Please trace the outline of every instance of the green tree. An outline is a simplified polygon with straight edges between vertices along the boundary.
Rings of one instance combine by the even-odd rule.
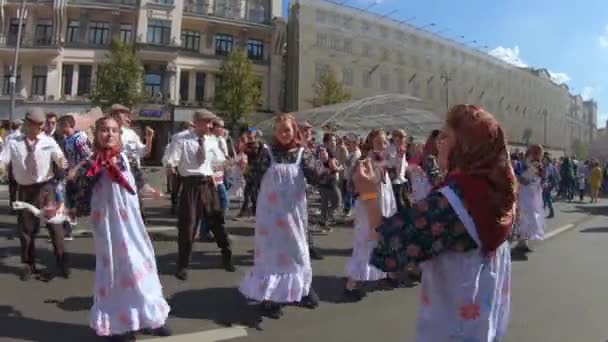
[[[318,107],[328,105],[344,102],[351,99],[351,94],[343,88],[341,84],[338,82],[335,71],[331,67],[327,67],[320,79],[313,84],[314,94],[314,98],[309,101],[314,107]]]
[[[247,115],[256,109],[260,105],[261,97],[261,78],[254,72],[252,63],[243,49],[238,48],[232,51],[225,62],[222,66],[220,75],[221,79],[221,84],[214,97],[214,106],[224,118],[228,127],[234,127],[242,123],[246,122]]]
[[[140,61],[134,52],[131,45],[125,44],[115,39],[111,43],[108,58],[109,60],[107,64],[100,65],[97,75],[97,81],[94,87],[91,98],[94,105],[104,108],[115,103],[119,103],[132,108],[143,102],[146,98],[143,93],[143,67]]]
[[[576,138],[575,138],[572,143],[571,149],[572,153],[572,154],[576,156],[578,160],[586,160],[589,156],[589,145],[584,144],[580,139]]]

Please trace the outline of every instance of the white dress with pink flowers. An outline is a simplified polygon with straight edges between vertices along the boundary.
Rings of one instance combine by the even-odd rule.
[[[246,298],[260,302],[267,301],[278,303],[286,303],[297,302],[308,295],[312,281],[312,270],[309,253],[306,231],[308,223],[306,193],[306,183],[303,170],[300,166],[303,151],[299,150],[296,162],[292,164],[275,163],[270,150],[271,164],[263,176],[257,202],[255,232],[255,247],[254,266],[247,272],[239,290]]]
[[[96,257],[96,264],[94,288],[94,304],[90,313],[90,326],[101,336],[116,335],[148,328],[157,328],[164,325],[170,309],[163,295],[162,287],[158,276],[153,246],[148,236],[141,216],[137,194],[131,194],[122,187],[109,179],[104,170],[92,191],[91,206],[91,214]],[[122,173],[135,190],[135,180],[123,154],[123,159],[126,170]]]
[[[374,281],[386,278],[386,274],[370,264],[370,260],[371,254],[377,243],[375,240],[370,240],[370,227],[365,206],[357,199],[355,205],[354,214],[355,218],[354,227],[354,238],[352,255],[347,262],[346,267],[346,273],[349,278],[356,281]],[[380,195],[378,199],[383,217],[392,217],[397,211],[396,202],[389,177],[386,172],[384,182],[380,182],[378,186]]]

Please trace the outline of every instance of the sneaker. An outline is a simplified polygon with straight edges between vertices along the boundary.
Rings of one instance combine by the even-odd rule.
[[[309,293],[307,296],[303,297],[301,301],[301,305],[305,307],[310,309],[314,309],[318,307],[320,299],[319,298],[315,291],[311,288],[310,287]]]
[[[27,265],[23,267],[20,273],[20,280],[23,281],[27,281],[31,279],[32,275],[32,267],[28,265]]]
[[[188,273],[186,269],[179,269],[175,274],[176,278],[181,279],[179,280],[186,281],[188,278]]]
[[[224,250],[226,251],[222,251],[222,264],[224,269],[228,272],[234,272],[236,271],[235,267],[232,262],[232,252],[229,250]]]
[[[64,238],[65,241],[73,241],[74,239],[72,235],[65,235]]]
[[[268,302],[263,302],[265,303],[260,304],[260,307],[262,315],[263,316],[273,319],[279,319],[283,316],[283,312],[282,308],[280,304]]]

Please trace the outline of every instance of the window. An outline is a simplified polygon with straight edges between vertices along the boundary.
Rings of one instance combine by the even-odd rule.
[[[206,74],[202,72],[198,72],[196,73],[195,84],[195,100],[198,102],[203,102],[205,99],[205,90]]]
[[[368,22],[367,21],[363,21],[362,24],[362,31],[366,33],[370,31],[371,31],[371,24]]]
[[[174,4],[174,0],[153,0],[154,3],[164,5],[172,5]]]
[[[223,78],[220,74],[216,74],[215,77],[215,81],[214,85],[215,89],[215,93],[216,95],[220,92],[224,82],[223,83]]]
[[[380,36],[383,38],[387,38],[388,36],[388,28],[384,26],[380,26],[379,31]]]
[[[234,42],[234,40],[233,36],[226,34],[217,34],[215,40],[215,54],[218,55],[223,56],[227,56],[232,50]]]
[[[130,24],[121,24],[120,29],[120,38],[123,43],[131,43],[132,41],[132,25]]]
[[[189,71],[181,71],[180,76],[180,101],[187,101],[189,98],[189,75],[190,77]]]
[[[222,17],[230,18],[239,19],[241,15],[241,0],[215,0],[215,15]]]
[[[67,64],[63,64],[62,75],[62,94],[65,95],[71,95],[72,93],[72,84],[74,67],[75,66]]]
[[[78,72],[78,79],[77,96],[85,96],[90,94],[91,87],[92,73],[92,65],[80,65]]]
[[[336,37],[332,37],[330,40],[330,48],[333,50],[340,50],[340,40]]]
[[[69,43],[74,43],[79,41],[79,32],[80,22],[76,20],[70,20],[68,25],[67,27],[66,38],[66,42]]]
[[[382,60],[384,61],[388,61],[389,59],[389,55],[390,53],[388,49],[384,48],[382,50]]]
[[[161,77],[160,73],[154,72],[146,72],[144,79],[144,87],[145,91],[150,97],[154,97],[159,94],[163,95],[162,94],[161,89]]]
[[[46,93],[47,69],[47,65],[34,65],[33,68],[32,74],[31,95],[40,95],[44,96]]]
[[[323,63],[319,62],[318,61],[315,65],[315,79],[318,81],[323,77],[326,71],[327,67],[327,65]]]
[[[331,14],[331,24],[335,25],[339,25],[340,21],[340,16],[336,13],[335,12]]]
[[[19,19],[17,18],[12,18],[10,22],[9,29],[9,36],[8,38],[9,44],[16,44],[17,40],[19,23]],[[26,24],[24,19],[21,26],[22,27],[21,38],[21,42],[22,44],[23,40],[25,33]]]
[[[148,23],[147,40],[148,44],[153,44],[168,45],[170,41],[171,31],[171,22],[166,20],[151,19]]]
[[[398,51],[397,54],[397,63],[400,64],[404,64],[405,60],[404,57],[404,53],[400,51]]]
[[[247,44],[247,48],[248,56],[250,59],[257,60],[262,60],[264,57],[264,46],[263,41],[254,39],[249,39]]]
[[[9,66],[5,64],[4,71],[3,93],[5,95],[10,95],[10,79],[12,75],[12,66]],[[21,88],[21,66],[19,65],[17,69],[17,74],[15,88],[15,93],[18,94]]]
[[[370,57],[370,48],[369,44],[363,44],[362,47],[362,55],[365,57]]]
[[[51,20],[40,20],[36,26],[35,37],[35,41],[36,45],[41,45],[43,46],[50,45],[52,41],[52,36],[53,32]]]
[[[345,66],[342,71],[342,83],[347,86],[352,86],[353,84],[354,79],[353,74],[353,70],[350,68],[346,68]]]
[[[200,32],[191,31],[185,30],[187,31],[182,31],[181,36],[182,47],[186,50],[194,51],[198,52],[200,49]]]
[[[110,31],[110,27],[109,23],[105,22],[91,22],[89,28],[88,32],[89,36],[89,43],[93,45],[106,45],[109,43]]]
[[[325,11],[318,9],[316,12],[316,19],[319,24],[324,24],[327,19],[327,15],[326,15]]]
[[[390,76],[387,74],[382,74],[381,77],[380,81],[380,85],[382,90],[386,91],[390,90]]]
[[[267,22],[266,12],[266,7],[263,0],[258,0],[255,2],[249,1],[247,2],[248,10],[248,20],[257,23],[262,23]]]
[[[343,46],[343,51],[347,53],[351,53],[353,52],[352,47],[353,44],[351,43],[353,42],[352,39],[348,38],[347,37],[344,41]]]
[[[352,29],[352,21],[353,23],[352,17],[348,17],[347,19],[346,17],[343,23],[344,28],[348,30]]]
[[[326,34],[317,32],[316,42],[316,46],[322,48],[326,46],[327,36]]]
[[[372,86],[372,72],[370,71],[363,71],[363,87],[366,88],[371,88]]]

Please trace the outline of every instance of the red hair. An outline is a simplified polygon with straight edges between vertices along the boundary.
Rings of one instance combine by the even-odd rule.
[[[278,127],[278,125],[284,122],[288,122],[292,129],[294,133],[294,137],[292,141],[285,145],[279,142],[275,135],[273,138],[273,145],[282,149],[286,150],[290,150],[295,148],[304,146],[304,140],[299,126],[295,118],[292,114],[288,113],[284,113],[276,117],[274,125],[274,128]]]

